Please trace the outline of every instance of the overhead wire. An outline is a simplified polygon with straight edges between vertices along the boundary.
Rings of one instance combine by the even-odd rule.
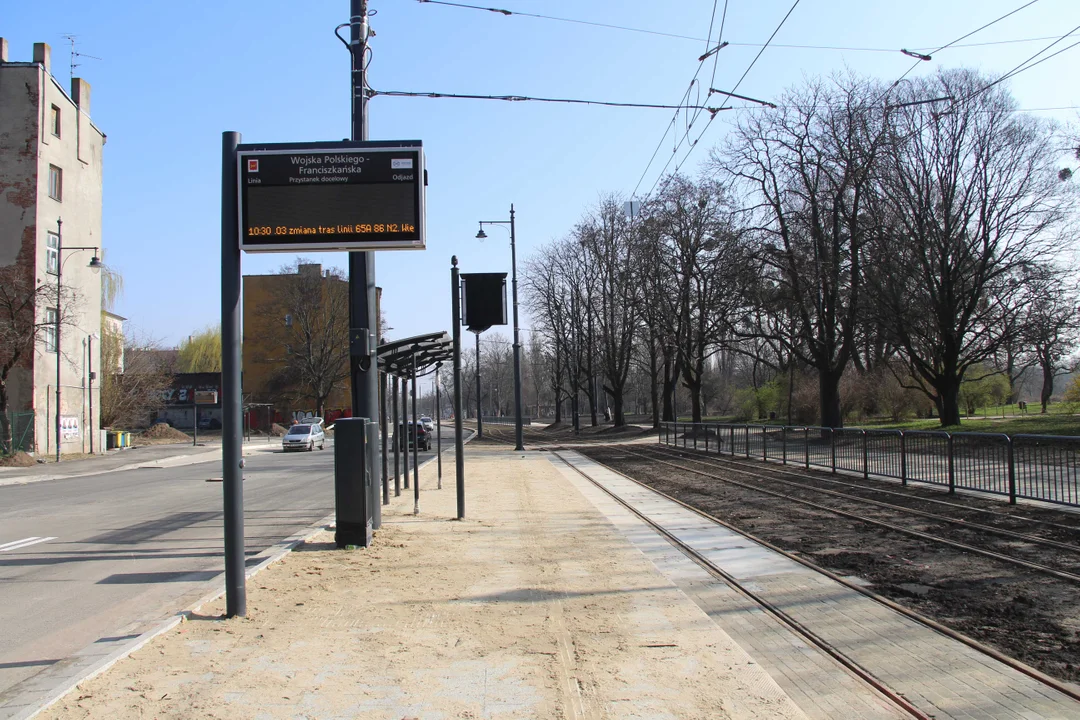
[[[767,41],[760,49],[734,86],[730,92],[734,93],[740,86],[769,45],[785,24],[801,0],[795,0],[790,8],[770,35]],[[719,113],[719,111],[711,114],[705,126],[688,148],[682,160],[676,164],[676,173],[684,164]],[[677,154],[677,149],[668,160],[650,189],[643,199],[647,199],[653,192],[663,177],[671,161]],[[726,97],[720,108],[721,111],[726,109],[730,97]],[[710,86],[710,95],[712,90]]]
[[[655,160],[669,133],[676,124],[678,119],[678,111],[676,111],[660,139],[632,192],[631,197],[636,196],[637,191]],[[684,94],[683,98],[688,98],[704,65],[707,55],[702,55],[698,60],[698,66]],[[718,3],[714,0],[708,33],[709,37],[705,41],[705,51],[708,52],[711,42],[712,30],[715,23],[715,16]],[[726,4],[725,6],[725,17],[726,15]],[[677,145],[674,152],[678,149]]]
[[[421,3],[485,11],[507,16],[518,16],[590,26],[621,31],[699,42],[707,41],[709,39],[699,37],[635,27],[570,18],[515,11],[510,10],[437,0],[417,0]],[[771,44],[772,48],[836,51],[892,53],[900,52],[899,48],[823,45],[789,44]],[[950,43],[947,47],[958,48],[977,47],[1042,41],[1053,39],[1053,36],[1011,39],[978,43],[958,44],[959,40]],[[762,47],[765,43],[757,43],[732,41],[728,44],[734,47]],[[929,46],[910,48],[914,50],[927,51],[933,49]]]
[[[574,104],[651,109],[664,109],[708,111],[713,112],[715,108],[693,104],[682,104],[676,105],[649,103],[621,102],[570,98],[555,98],[519,95],[488,95],[432,92],[422,91],[393,91],[371,90],[371,96],[413,97],[486,100],[493,100],[513,102],[536,102]]]

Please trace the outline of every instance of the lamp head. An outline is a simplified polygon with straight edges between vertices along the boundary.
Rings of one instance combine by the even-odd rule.
[[[475,237],[482,240],[487,238],[488,237],[481,226],[478,232]]]
[[[90,268],[95,271],[99,271],[103,266],[103,264],[98,256],[95,252],[91,259],[89,263]]]

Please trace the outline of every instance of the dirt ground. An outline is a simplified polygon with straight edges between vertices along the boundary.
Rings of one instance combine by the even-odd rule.
[[[869,589],[1061,680],[1080,682],[1080,588],[1076,584],[838,516],[632,456],[624,450],[610,447],[579,449],[583,453],[650,486],[842,576],[854,576],[870,583]],[[1017,507],[1008,512],[1047,518],[1078,528],[1067,541],[1080,545],[1080,517],[1072,513]],[[1002,510],[1002,502],[962,497],[965,505]],[[942,497],[940,493],[912,486],[910,492]],[[918,521],[906,517],[902,524],[918,526]]]
[[[384,509],[384,524],[370,549],[334,551],[330,533],[323,533],[247,583],[249,617],[222,621],[223,602],[219,600],[75,691],[40,717],[50,718],[450,718],[684,718],[717,719],[802,718],[803,714],[761,669],[643,556],[541,455],[493,448],[469,453],[466,465],[468,520],[456,522],[453,481],[434,491],[433,465],[422,470],[421,516],[412,516],[412,498],[406,493]]]

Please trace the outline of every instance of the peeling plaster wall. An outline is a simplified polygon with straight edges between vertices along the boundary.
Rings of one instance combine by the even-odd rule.
[[[40,283],[56,283],[57,275],[47,272],[47,234],[57,232],[57,220],[62,218],[62,277],[65,299],[60,308],[62,316],[60,365],[61,413],[66,425],[75,418],[76,431],[66,427],[67,439],[60,444],[64,453],[86,452],[89,448],[89,428],[99,428],[99,380],[94,382],[92,402],[88,385],[88,370],[93,369],[100,379],[100,341],[86,342],[91,334],[101,335],[101,274],[88,267],[95,251],[72,249],[78,247],[97,247],[104,252],[102,233],[102,155],[105,136],[92,124],[86,110],[89,106],[89,85],[83,84],[79,90],[85,107],[80,108],[62,86],[38,63],[7,63],[0,65],[0,264],[19,263]],[[27,367],[21,368],[18,378],[9,378],[13,409],[35,409],[35,446],[37,453],[55,453],[56,376],[58,356],[38,344]],[[49,196],[50,164],[62,169],[62,192],[60,201]],[[60,110],[60,135],[53,134],[52,106]],[[44,320],[46,308],[36,308],[39,322]],[[98,451],[99,437],[94,435],[94,449]]]

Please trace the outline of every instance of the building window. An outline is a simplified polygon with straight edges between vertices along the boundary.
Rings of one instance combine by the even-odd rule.
[[[59,107],[55,105],[51,105],[51,124],[52,134],[57,137],[61,137],[61,111]]]
[[[57,352],[57,324],[58,314],[57,309],[51,308],[47,308],[45,313],[44,343],[46,352]]]
[[[47,236],[46,261],[46,269],[49,274],[58,274],[59,262],[59,237],[56,233],[49,232]]]
[[[58,201],[62,201],[62,169],[53,165],[49,165],[49,196]]]

